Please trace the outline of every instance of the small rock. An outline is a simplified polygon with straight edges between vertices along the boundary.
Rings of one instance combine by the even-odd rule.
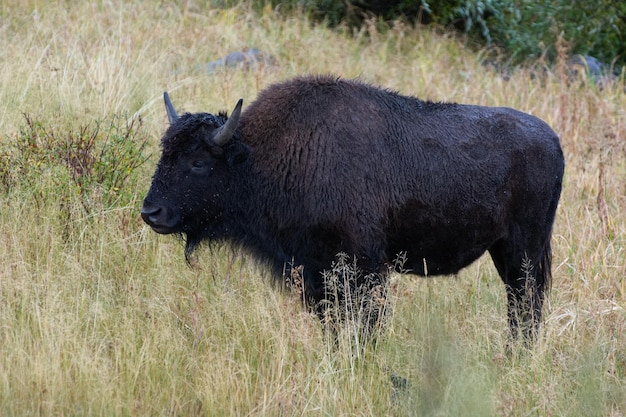
[[[263,52],[255,48],[245,49],[246,50],[232,52],[224,57],[206,64],[206,69],[209,74],[221,69],[236,68],[240,68],[246,70],[254,70],[266,67],[271,67],[276,65],[276,59],[271,55]]]

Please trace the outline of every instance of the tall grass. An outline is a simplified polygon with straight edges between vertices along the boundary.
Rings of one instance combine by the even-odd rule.
[[[244,6],[225,10],[212,9],[199,2],[22,2],[7,0],[0,8],[0,142],[15,141],[27,115],[55,126],[79,125],[121,114],[142,118],[150,161],[140,168],[143,179],[131,194],[130,203],[71,217],[73,235],[64,235],[65,221],[58,214],[62,202],[52,194],[39,205],[27,193],[7,192],[0,200],[0,414],[10,416],[37,415],[392,415],[617,416],[626,415],[626,219],[626,102],[623,79],[601,90],[584,82],[568,83],[562,68],[536,78],[522,68],[504,77],[480,65],[480,59],[447,34],[397,24],[384,33],[376,32],[374,22],[351,34],[312,25],[304,16],[281,17],[267,8],[259,17]],[[508,357],[505,290],[487,256],[454,277],[424,278],[394,274],[389,295],[391,306],[385,331],[357,354],[349,331],[335,344],[295,294],[275,289],[263,267],[240,251],[222,248],[200,250],[191,268],[185,264],[182,245],[176,239],[151,232],[137,216],[157,156],[159,138],[167,124],[161,94],[167,89],[179,111],[229,111],[240,96],[249,104],[263,87],[298,74],[314,72],[356,77],[426,99],[515,107],[543,118],[560,134],[566,157],[565,181],[554,233],[554,286],[547,304],[540,340],[532,351]],[[277,65],[248,71],[232,70],[206,74],[202,66],[233,51],[252,46],[275,56]]]

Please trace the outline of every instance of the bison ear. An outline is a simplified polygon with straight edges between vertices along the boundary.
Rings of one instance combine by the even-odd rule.
[[[251,149],[245,144],[239,141],[233,141],[225,150],[226,159],[229,166],[233,166],[241,163],[247,160],[251,153]]]
[[[166,111],[170,125],[174,124],[178,118],[178,115],[172,104],[168,94],[167,92],[164,92],[164,99]]]

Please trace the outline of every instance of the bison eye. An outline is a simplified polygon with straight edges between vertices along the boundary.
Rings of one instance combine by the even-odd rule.
[[[208,165],[207,161],[203,160],[196,160],[191,163],[191,170],[197,173],[202,173],[206,171],[208,167]]]

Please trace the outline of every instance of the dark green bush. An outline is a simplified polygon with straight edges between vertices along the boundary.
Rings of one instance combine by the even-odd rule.
[[[91,213],[95,210],[127,205],[132,201],[136,180],[135,172],[146,160],[143,151],[146,140],[141,138],[141,119],[128,120],[119,116],[115,116],[108,120],[84,124],[77,128],[61,128],[53,124],[35,120],[26,115],[26,123],[17,135],[0,142],[0,192],[7,194],[14,192],[31,194],[40,205],[49,199],[60,201],[68,211],[68,202],[78,200],[86,213]]]
[[[626,64],[626,3],[611,0],[583,1],[559,0],[555,1],[545,0],[497,0],[498,6],[493,8],[493,14],[486,19],[494,43],[503,47],[511,57],[513,62],[519,62],[544,56],[550,61],[556,57],[556,43],[559,35],[566,41],[572,54],[588,54],[608,64],[616,63],[618,67]]]
[[[382,11],[379,6],[381,2],[363,0],[353,2],[371,10],[378,10],[387,19],[403,16],[411,18],[421,16],[420,23],[432,22],[445,27],[452,27],[467,34],[482,45],[495,45],[501,47],[513,63],[518,63],[544,56],[550,61],[556,57],[556,43],[560,35],[568,43],[571,54],[586,54],[591,55],[608,64],[615,62],[619,66],[626,64],[626,2],[610,0],[430,0],[410,0],[386,2],[388,8]]]

